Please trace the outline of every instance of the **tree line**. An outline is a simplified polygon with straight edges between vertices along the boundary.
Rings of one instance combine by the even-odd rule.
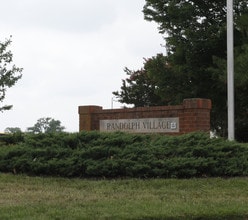
[[[63,132],[65,128],[65,127],[61,125],[61,121],[60,120],[56,120],[52,118],[48,117],[44,117],[37,120],[37,122],[32,126],[27,128],[26,132],[29,133],[37,134],[44,133],[54,133]],[[22,130],[18,127],[9,127],[5,129],[6,134],[7,133],[14,134],[18,133],[22,133]]]

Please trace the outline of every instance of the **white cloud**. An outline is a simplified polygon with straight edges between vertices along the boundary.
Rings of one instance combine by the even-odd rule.
[[[120,89],[122,79],[126,77],[123,70],[126,66],[132,69],[138,69],[142,67],[143,59],[164,51],[160,45],[163,41],[162,36],[159,35],[155,24],[144,21],[141,11],[145,1],[117,0],[86,1],[84,0],[62,1],[55,0],[51,1],[31,0],[16,1],[10,0],[2,4],[1,9],[6,12],[0,15],[0,27],[3,31],[0,40],[13,34],[13,42],[11,48],[14,55],[14,63],[18,66],[24,68],[23,77],[16,85],[8,90],[5,102],[15,105],[12,111],[0,113],[0,132],[7,127],[19,127],[23,130],[33,125],[40,117],[52,117],[61,121],[68,131],[78,131],[78,116],[77,109],[79,105],[100,105],[107,109],[111,107],[112,92]],[[118,107],[122,104],[114,103],[114,107]],[[7,12],[11,7],[12,13]]]
[[[75,0],[64,0],[60,1],[56,0],[51,1],[49,0],[21,0],[23,1],[8,0],[8,2],[1,4],[1,15],[5,20],[5,22],[9,24],[13,24],[20,29],[24,27],[34,27],[49,28],[53,30],[57,29],[65,31],[86,32],[91,30],[95,30],[99,28],[106,23],[111,23],[115,18],[115,10],[111,10],[116,3],[116,1],[109,1],[107,0],[103,1],[93,0],[89,1]]]

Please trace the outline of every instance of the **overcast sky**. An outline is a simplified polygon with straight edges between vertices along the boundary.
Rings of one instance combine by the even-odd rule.
[[[14,87],[8,89],[6,97],[3,104],[12,104],[14,109],[0,113],[0,132],[9,127],[18,127],[25,131],[29,127],[33,126],[39,118],[50,117],[61,121],[67,132],[77,132],[79,125],[78,106],[85,105],[99,105],[106,109],[111,108],[112,92],[120,89],[122,79],[127,78],[123,70],[126,67],[133,70],[141,69],[144,59],[160,53],[165,53],[165,48],[160,45],[164,43],[163,37],[158,32],[156,24],[144,20],[142,10],[146,0],[21,0],[9,0],[1,2],[0,25],[0,42],[12,35],[12,44],[10,48],[14,55],[14,64],[23,68],[23,76]],[[113,108],[118,108],[123,105],[113,101]]]

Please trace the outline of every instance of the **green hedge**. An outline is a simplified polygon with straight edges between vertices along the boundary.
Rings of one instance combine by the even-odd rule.
[[[24,134],[17,136],[9,135],[0,140],[1,143],[6,143],[0,149],[0,172],[5,172],[24,173],[30,175],[47,175],[52,176],[75,177],[113,178],[118,177],[153,178],[171,178],[214,177],[218,176],[223,177],[244,176],[248,176],[248,145],[235,142],[230,142],[220,138],[210,139],[208,135],[204,133],[194,133],[175,137],[158,135],[143,135],[120,133],[81,132],[79,133],[65,133],[43,134],[34,135],[28,134]]]

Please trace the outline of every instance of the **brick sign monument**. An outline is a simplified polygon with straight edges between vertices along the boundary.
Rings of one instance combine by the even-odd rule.
[[[134,108],[112,109],[104,109],[100,106],[95,106],[91,105],[87,106],[79,106],[78,110],[79,114],[79,131],[86,130],[84,131],[98,130],[104,132],[112,132],[119,131],[135,133],[157,133],[178,135],[197,131],[210,131],[210,122],[211,100],[207,99],[193,98],[195,99],[185,99],[181,105],[171,106],[140,107]]]

